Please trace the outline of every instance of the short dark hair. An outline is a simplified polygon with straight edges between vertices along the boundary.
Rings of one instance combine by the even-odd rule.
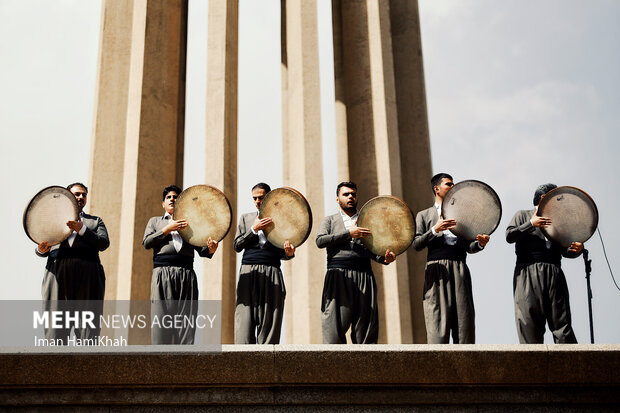
[[[79,186],[83,187],[86,191],[87,194],[88,192],[88,188],[84,184],[79,182],[75,182],[67,186],[67,190],[71,190],[74,186]]]
[[[338,197],[340,189],[340,188],[345,187],[351,188],[357,191],[357,185],[353,182],[349,181],[347,182],[342,182],[338,184],[336,192]]]
[[[533,202],[534,206],[536,206],[539,204],[542,197],[544,195],[553,189],[557,188],[557,185],[551,183],[547,183],[538,186],[535,191]]]
[[[176,192],[178,196],[182,191],[182,189],[176,185],[169,185],[164,188],[162,197],[162,201],[164,201],[166,197],[169,192]]]
[[[262,189],[267,193],[271,191],[271,189],[269,185],[263,182],[260,182],[258,183],[252,187],[252,191],[254,191],[256,189]]]
[[[452,176],[446,173],[438,173],[432,177],[430,181],[431,185],[431,189],[434,195],[434,192],[435,194],[434,187],[440,185],[443,179],[449,179],[453,181],[453,180]]]

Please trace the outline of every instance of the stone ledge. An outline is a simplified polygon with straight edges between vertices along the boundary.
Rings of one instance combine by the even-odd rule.
[[[0,349],[1,370],[0,381],[1,386],[136,385],[142,386],[214,384],[228,385],[355,384],[398,384],[453,385],[576,384],[620,384],[620,345],[442,345],[304,345],[248,346],[224,345],[222,353],[207,353],[194,346],[131,346],[123,349],[99,347],[84,348],[24,349]]]
[[[537,406],[596,406],[613,410],[620,406],[620,345],[445,345],[314,345],[240,346],[224,345],[222,353],[207,353],[194,346],[133,346],[122,349],[106,348],[5,349],[0,350],[0,406],[38,406],[55,405],[96,407],[118,405],[147,406],[225,406],[229,405],[260,406],[424,406],[449,405],[459,409],[468,406],[507,406],[518,404]]]

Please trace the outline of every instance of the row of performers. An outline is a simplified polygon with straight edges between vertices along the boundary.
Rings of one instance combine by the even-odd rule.
[[[357,227],[357,185],[352,182],[344,182],[336,186],[338,213],[324,218],[316,236],[317,247],[327,249],[327,266],[321,303],[323,343],[346,343],[346,331],[351,328],[351,343],[368,344],[377,342],[379,329],[376,282],[370,265],[371,259],[388,266],[397,257],[389,250],[382,256],[376,256],[366,249],[359,239],[371,235],[368,229]],[[481,234],[472,242],[466,242],[450,232],[457,222],[440,217],[443,197],[454,184],[451,175],[439,173],[430,180],[436,204],[417,214],[414,247],[417,251],[427,249],[423,302],[428,344],[455,343],[475,343],[474,307],[471,278],[466,262],[467,254],[482,251],[491,237]],[[517,263],[514,273],[514,306],[518,337],[521,343],[542,343],[547,322],[556,343],[577,343],[571,324],[568,287],[560,265],[562,257],[574,258],[581,254],[584,245],[578,242],[565,249],[546,239],[541,228],[551,225],[550,219],[535,215],[537,206],[546,193],[557,186],[545,183],[536,189],[533,202],[535,209],[517,211],[506,231],[507,242],[516,244]],[[272,222],[270,218],[259,219],[258,211],[241,215],[234,242],[234,250],[243,253],[237,289],[234,332],[236,344],[278,344],[280,339],[286,291],[279,262],[295,258],[295,247],[287,242],[282,249],[273,246],[262,231]],[[104,300],[105,276],[98,254],[109,246],[108,233],[101,218],[84,213],[88,190],[84,184],[76,183],[68,187],[77,200],[81,218],[66,224],[74,231],[69,238],[53,249],[45,243],[39,244],[35,251],[39,256],[48,257],[42,288],[43,300],[47,303],[57,300]],[[219,245],[213,239],[203,248],[191,246],[177,232],[188,225],[186,221],[173,219],[174,206],[182,188],[172,185],[162,190],[164,215],[151,218],[144,232],[143,247],[154,250],[150,300],[160,302],[176,301],[180,312],[197,312],[198,284],[193,268],[194,250],[202,257],[211,258]],[[151,329],[152,344],[193,344],[195,331],[190,325],[176,329]],[[258,210],[270,187],[264,182],[252,187],[252,198]],[[94,338],[99,332],[87,328],[75,331],[77,338]],[[67,331],[47,330],[47,339],[68,337]]]

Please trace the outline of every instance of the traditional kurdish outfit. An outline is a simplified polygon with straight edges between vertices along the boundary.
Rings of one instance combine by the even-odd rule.
[[[515,243],[515,250],[517,258],[513,281],[513,288],[516,324],[520,343],[544,343],[545,322],[549,324],[555,343],[577,343],[571,324],[571,318],[568,287],[561,266],[561,257],[573,258],[580,255],[547,240],[541,229],[533,226],[530,220],[537,210],[519,210],[511,221],[506,231],[506,238],[509,243]]]
[[[152,217],[146,227],[143,240],[143,246],[147,249],[153,249],[153,267],[151,286],[152,318],[156,316],[160,322],[164,316],[184,316],[196,318],[198,307],[198,284],[196,275],[193,269],[194,250],[202,257],[211,258],[208,247],[196,247],[184,241],[176,230],[167,235],[163,235],[163,228],[167,226],[172,218],[167,212],[164,216]],[[194,344],[195,324],[183,323],[179,328],[161,326],[153,324],[151,330],[151,344]]]
[[[349,230],[356,223],[357,213],[351,218],[340,210],[339,213],[325,217],[321,224],[316,237],[316,243],[318,247],[327,249],[327,266],[322,297],[322,328],[323,344],[346,344],[346,332],[351,326],[351,342],[355,344],[377,344],[379,327],[377,297],[377,287],[370,260],[370,258],[380,263],[385,263],[384,257],[375,255],[365,248],[360,239],[352,239]]]
[[[235,344],[279,344],[286,292],[283,275],[280,269],[280,261],[292,258],[287,256],[284,250],[276,247],[267,240],[262,230],[256,232],[251,228],[257,216],[257,211],[241,215],[234,243],[234,251],[243,253],[237,289],[237,294],[235,314]]]
[[[103,311],[103,302],[105,291],[105,274],[99,258],[99,252],[107,249],[110,244],[106,227],[99,217],[80,212],[79,217],[83,225],[79,232],[73,231],[69,238],[42,255],[35,247],[36,254],[42,257],[47,257],[47,261],[42,284],[42,297],[45,311],[52,311],[61,309],[70,310],[87,310],[93,312],[97,321]],[[46,339],[65,340],[70,336],[71,328],[45,329]],[[97,322],[94,329],[87,327],[74,329],[77,339],[91,339],[99,335],[100,328]],[[78,300],[84,302],[76,303],[78,307],[64,308],[64,304],[57,301]]]
[[[475,315],[471,277],[466,261],[467,253],[475,253],[483,249],[477,241],[467,242],[457,237],[448,230],[437,233],[433,229],[440,216],[440,205],[436,205],[420,212],[416,215],[416,232],[413,243],[416,252],[428,247],[423,296],[423,305],[427,335],[427,343],[432,344],[447,344],[452,334],[453,344],[470,344],[475,343]]]

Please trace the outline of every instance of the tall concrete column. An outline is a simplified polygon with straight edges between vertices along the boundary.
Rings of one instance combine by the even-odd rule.
[[[120,224],[121,198],[118,194],[122,191],[126,134],[133,13],[133,1],[115,0],[105,0],[102,5],[97,77],[95,94],[94,117],[89,166],[89,196],[88,209],[92,214],[102,217],[109,233],[110,247],[100,256],[106,275],[106,286],[105,299],[110,300],[117,299],[117,278],[120,235],[121,229]]]
[[[320,105],[317,16],[317,7],[316,0],[289,0],[284,4],[285,28],[283,35],[287,37],[282,53],[286,67],[287,81],[283,101],[287,102],[284,112],[287,119],[284,123],[283,142],[284,184],[297,189],[305,195],[311,206],[314,220],[311,233],[305,244],[298,248],[290,266],[291,275],[288,279],[286,306],[292,308],[292,312],[287,312],[287,342],[302,343],[318,343],[322,342],[321,331],[320,300],[325,269],[325,251],[317,249],[314,242],[319,224],[324,215]]]
[[[125,300],[148,300],[150,296],[150,284],[152,268],[152,252],[142,248],[142,240],[146,223],[150,217],[163,214],[161,193],[164,186],[174,183],[182,186],[185,94],[185,74],[187,19],[187,0],[133,0],[133,10],[126,129],[120,214],[120,229],[117,298]],[[132,343],[144,343],[149,341],[148,330],[140,330],[141,337],[129,337]],[[114,154],[97,154],[97,156],[122,156],[122,152]]]
[[[280,36],[281,46],[281,96],[282,138],[283,168],[283,182],[286,183],[290,182],[290,170],[291,166],[287,159],[289,151],[289,140],[285,138],[288,130],[288,59],[286,45],[287,40],[286,19],[286,4],[287,0],[280,0],[281,4],[280,13],[281,32]],[[295,343],[294,310],[292,303],[292,286],[294,281],[292,276],[293,268],[293,262],[289,260],[280,262],[286,288],[289,290],[289,298],[285,303],[283,329],[282,333],[285,338],[281,338],[281,342],[290,343]]]
[[[342,0],[332,0],[332,27],[333,43],[334,65],[335,118],[336,136],[336,142],[338,150],[337,163],[337,170],[338,182],[349,181],[349,155],[348,150],[347,115],[345,79],[343,56],[342,12],[341,5]]]
[[[149,299],[152,263],[150,254],[140,246],[148,217],[161,214],[161,188],[170,183],[182,184],[183,131],[187,16],[187,1],[105,0],[102,7],[102,13],[96,99],[89,176],[91,186],[90,201],[91,211],[105,220],[111,239],[111,247],[102,256],[107,278],[106,299]]]
[[[339,141],[347,141],[343,149],[348,162],[339,164],[339,175],[357,182],[360,186],[358,198],[361,204],[374,196],[389,194],[405,199],[415,214],[417,205],[410,201],[423,194],[421,186],[413,186],[419,179],[412,175],[430,165],[430,151],[419,150],[412,153],[411,148],[428,148],[428,135],[412,135],[406,127],[401,127],[402,117],[407,120],[410,101],[402,97],[412,93],[397,89],[409,86],[400,78],[405,74],[423,79],[421,65],[405,71],[402,67],[411,63],[401,56],[419,53],[419,47],[410,52],[397,50],[403,43],[393,44],[392,33],[393,13],[399,13],[403,5],[396,5],[397,10],[391,11],[392,2],[372,0],[354,2],[345,0],[334,3],[334,39],[337,111],[340,104],[346,106],[346,114],[337,115],[337,133],[346,137],[339,136]],[[386,266],[374,265],[379,290],[380,324],[380,342],[397,343],[413,342],[412,311],[418,308],[411,303],[422,295],[411,296],[411,276],[416,273],[410,271],[410,252],[400,255],[394,265]],[[418,169],[405,166],[410,163],[421,164]],[[417,94],[413,101],[425,97]],[[426,146],[415,141],[426,142]],[[420,60],[421,54],[414,57]]]
[[[403,197],[414,213],[429,207],[434,201],[430,187],[430,179],[432,175],[432,169],[423,61],[418,4],[417,0],[390,0],[390,11],[396,99],[398,114],[398,128],[400,148],[401,170],[403,181]],[[422,302],[426,256],[426,252],[417,252],[411,247],[407,252],[409,274],[413,336],[413,343],[426,343],[426,333]]]
[[[233,222],[230,232],[220,244],[213,258],[205,261],[201,298],[222,301],[222,343],[234,343],[234,315],[235,305],[236,255],[233,248],[233,243],[237,222],[237,90],[238,68],[238,0],[210,0],[208,8],[208,44],[206,118],[206,183],[217,187],[225,193],[230,202],[233,213]]]

